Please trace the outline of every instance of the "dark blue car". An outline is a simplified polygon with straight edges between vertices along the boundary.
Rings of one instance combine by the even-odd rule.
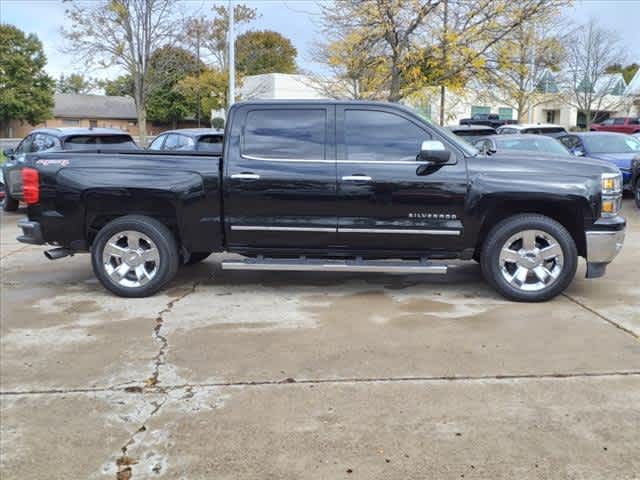
[[[632,166],[632,162],[635,158],[640,157],[640,140],[630,135],[611,132],[583,132],[567,134],[558,139],[575,155],[580,156],[585,156],[610,162],[616,165],[622,171],[624,188],[631,189]]]

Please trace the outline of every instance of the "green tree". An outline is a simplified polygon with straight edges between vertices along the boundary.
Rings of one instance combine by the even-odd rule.
[[[186,77],[177,84],[174,90],[185,99],[189,111],[194,112],[198,110],[198,106],[204,120],[210,121],[211,111],[221,109],[225,107],[227,103],[226,99],[227,95],[228,77],[226,73],[219,70],[212,69],[208,69],[201,72],[199,76],[193,75]]]
[[[244,75],[252,75],[268,73],[293,73],[297,71],[296,61],[297,51],[289,39],[277,32],[268,30],[261,31],[249,31],[239,36],[236,41],[236,63],[238,71]]]
[[[28,35],[12,25],[0,25],[0,133],[5,134],[10,120],[22,120],[34,125],[52,117],[54,86],[55,81],[44,72],[46,61],[41,41],[33,34]]]
[[[193,106],[176,87],[179,82],[185,78],[192,75],[197,77],[198,73],[207,67],[188,51],[182,48],[173,46],[164,46],[153,53],[150,60],[150,87],[146,103],[149,119],[165,123],[171,123],[174,129],[178,122],[195,112],[189,109]]]
[[[130,75],[122,75],[112,79],[99,80],[99,86],[104,89],[105,96],[128,96],[133,97],[133,90],[134,88],[133,81]]]
[[[619,63],[615,63],[607,67],[606,73],[622,73],[624,78],[625,82],[629,83],[640,68],[640,64],[634,62],[634,63],[630,64],[626,66],[623,66]]]
[[[56,83],[56,90],[58,93],[73,94],[88,94],[92,92],[97,85],[97,82],[91,78],[85,76],[82,74],[74,73],[67,76],[61,74]]]

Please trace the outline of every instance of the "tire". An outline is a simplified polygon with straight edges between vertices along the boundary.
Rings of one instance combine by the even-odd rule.
[[[571,235],[561,224],[546,216],[535,214],[523,214],[510,217],[495,225],[487,236],[482,247],[480,267],[487,282],[502,295],[509,300],[525,302],[543,302],[551,299],[565,290],[575,276],[578,258],[576,245]]]
[[[119,296],[136,298],[151,296],[165,286],[175,275],[178,269],[179,261],[178,245],[173,235],[165,225],[153,218],[137,215],[130,215],[115,219],[103,227],[96,237],[91,249],[92,264],[95,275],[106,289]]]
[[[634,194],[635,202],[637,207],[640,208],[640,177],[636,182],[634,189]]]
[[[16,211],[19,207],[19,201],[9,196],[8,192],[5,189],[5,195],[2,201],[2,207],[4,211],[8,212],[12,212]]]
[[[193,252],[190,256],[188,261],[184,264],[187,265],[193,265],[201,262],[210,256],[212,252]]]

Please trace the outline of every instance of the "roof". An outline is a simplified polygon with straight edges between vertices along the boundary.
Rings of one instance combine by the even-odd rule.
[[[128,133],[122,130],[113,128],[96,128],[64,127],[58,128],[36,128],[30,133],[39,132],[48,133],[60,137],[66,137],[76,135],[90,135],[94,136],[111,135],[129,135]]]
[[[98,118],[121,119],[129,119],[133,120],[137,119],[137,114],[134,101],[131,97],[121,96],[88,95],[74,94],[63,94],[57,93],[54,97],[54,117],[73,118]]]
[[[626,95],[639,96],[640,96],[640,69],[638,69],[634,76],[630,81],[625,92]]]
[[[509,124],[503,125],[497,128],[513,128],[517,129],[540,128],[564,128],[563,126],[555,124],[539,123],[541,124]]]
[[[161,132],[161,134],[173,133],[177,133],[189,136],[215,135],[222,135],[225,133],[221,130],[209,128],[186,128],[184,129],[177,129],[165,131]]]
[[[482,131],[495,131],[495,128],[485,125],[453,125],[449,126],[446,126],[447,129],[453,131],[475,131],[473,130]]]

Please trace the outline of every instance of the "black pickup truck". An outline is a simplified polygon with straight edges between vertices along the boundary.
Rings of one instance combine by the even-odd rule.
[[[479,114],[475,114],[470,118],[465,118],[460,120],[459,123],[461,125],[475,125],[488,126],[493,128],[497,128],[504,125],[517,123],[517,120],[509,120],[501,119],[498,114],[484,113]]]
[[[95,274],[106,288],[121,296],[137,297],[151,295],[170,281],[181,264],[199,262],[213,252],[233,252],[245,258],[224,261],[221,268],[240,270],[347,271],[407,273],[446,273],[446,259],[477,260],[490,284],[510,300],[544,301],[562,292],[574,278],[579,255],[587,259],[587,277],[600,277],[622,247],[626,223],[619,213],[622,192],[620,171],[612,165],[579,157],[550,157],[513,152],[487,156],[405,107],[387,103],[310,101],[236,103],[229,111],[222,155],[139,152],[33,154],[22,174],[29,218],[18,223],[23,231],[20,242],[57,246],[45,253],[51,260],[79,252],[90,252]]]

